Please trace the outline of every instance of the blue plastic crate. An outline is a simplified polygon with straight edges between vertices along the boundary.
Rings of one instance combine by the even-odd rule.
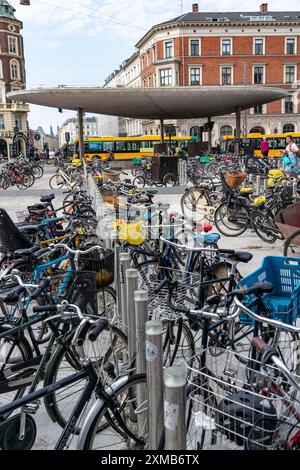
[[[300,258],[294,258],[270,256],[264,258],[261,267],[240,281],[240,287],[246,286],[249,287],[256,282],[271,282],[274,288],[271,293],[264,294],[263,299],[271,318],[290,324],[294,324],[300,315]],[[241,323],[251,324],[254,321],[245,314],[239,316]],[[249,296],[245,305],[249,305],[254,300],[255,296]]]

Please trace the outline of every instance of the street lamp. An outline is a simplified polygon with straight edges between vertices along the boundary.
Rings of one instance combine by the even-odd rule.
[[[20,0],[20,5],[22,5],[29,6],[30,4],[30,0]]]

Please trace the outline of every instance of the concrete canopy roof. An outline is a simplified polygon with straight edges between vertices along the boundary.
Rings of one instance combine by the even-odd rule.
[[[223,115],[235,112],[236,108],[247,109],[254,106],[278,100],[289,95],[281,89],[261,86],[190,86],[188,87],[153,88],[138,87],[134,88],[119,87],[115,88],[96,88],[83,87],[73,88],[65,87],[44,89],[22,90],[8,93],[8,98],[16,101],[56,108],[75,110],[82,108],[83,112],[141,119],[187,119]]]

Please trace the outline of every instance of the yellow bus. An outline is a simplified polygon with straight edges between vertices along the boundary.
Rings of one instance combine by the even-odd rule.
[[[114,154],[115,160],[131,159],[141,157],[150,157],[154,156],[154,144],[160,143],[160,136],[154,135],[145,135],[147,136],[131,137],[113,137],[111,136],[84,138],[84,156],[86,161],[90,161],[94,158],[106,159],[110,151]],[[182,148],[187,147],[188,142],[194,141],[196,138],[189,136],[173,136],[171,137],[165,136],[165,142],[176,148],[176,153]],[[74,158],[77,158],[79,154],[79,139],[77,138],[73,140],[75,148]]]
[[[284,152],[287,144],[286,141],[286,137],[289,135],[293,136],[297,145],[300,146],[300,133],[290,132],[292,133],[276,134],[248,134],[246,138],[242,136],[240,147],[242,155],[247,151],[247,147],[254,150],[254,155],[257,156],[262,157],[260,146],[262,139],[265,138],[268,140],[270,148],[269,153],[269,157],[280,157],[281,153],[279,152]],[[232,135],[228,136],[224,136],[224,137],[220,144],[221,150],[222,154],[223,153],[229,152],[234,142],[235,137]]]

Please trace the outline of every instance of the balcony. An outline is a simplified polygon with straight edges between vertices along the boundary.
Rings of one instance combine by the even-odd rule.
[[[9,110],[12,112],[24,112],[28,113],[29,111],[29,105],[24,103],[20,103],[15,102],[11,103],[0,103],[0,110],[2,111]]]

